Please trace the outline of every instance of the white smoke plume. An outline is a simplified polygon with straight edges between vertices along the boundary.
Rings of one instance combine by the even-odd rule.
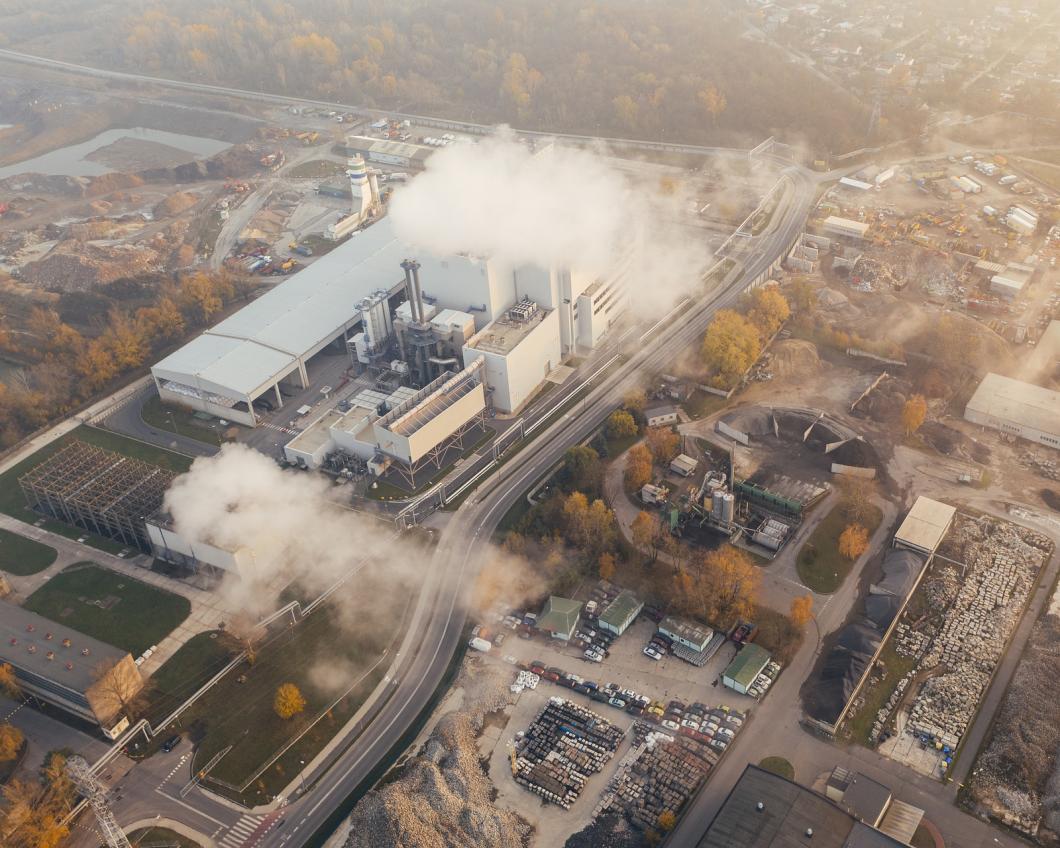
[[[243,445],[228,444],[214,457],[196,459],[188,473],[177,478],[165,496],[165,507],[173,519],[175,528],[185,539],[211,544],[230,551],[242,550],[252,564],[241,580],[225,583],[240,606],[258,614],[266,610],[277,589],[294,580],[310,590],[323,589],[365,557],[369,562],[393,552],[392,528],[360,514],[345,510],[328,500],[328,480],[320,475],[284,473],[271,459]]]
[[[196,459],[189,472],[176,478],[166,495],[164,506],[172,517],[175,530],[193,544],[204,543],[241,553],[250,563],[241,578],[225,580],[222,589],[233,610],[244,611],[256,620],[274,609],[280,589],[294,581],[312,597],[357,567],[364,568],[333,596],[350,628],[371,621],[377,593],[391,591],[407,594],[410,588],[421,584],[431,556],[422,546],[396,536],[392,524],[339,506],[329,496],[330,484],[324,475],[285,472],[264,455],[241,444],[227,444],[215,456]],[[486,557],[488,578],[505,589],[492,592],[491,602],[518,605],[541,587],[524,562],[492,548]]]
[[[435,254],[460,253],[497,260],[509,266],[534,265],[543,268],[567,268],[605,278],[624,260],[633,245],[631,294],[637,307],[662,310],[679,295],[694,290],[710,258],[705,241],[676,223],[686,212],[688,199],[662,190],[658,180],[647,177],[635,183],[606,157],[592,151],[552,144],[534,154],[504,129],[474,144],[454,144],[431,156],[423,173],[394,195],[389,212],[398,238]]]

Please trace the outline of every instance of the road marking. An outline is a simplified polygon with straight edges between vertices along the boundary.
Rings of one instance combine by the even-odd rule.
[[[155,792],[170,801],[179,805],[216,824],[223,828],[229,826],[227,823],[211,816],[201,811],[187,803],[160,790],[156,789]]]
[[[179,762],[163,780],[158,785],[157,790],[161,790],[176,773],[181,769],[188,758],[189,754],[185,754],[180,757]]]
[[[226,848],[241,848],[256,832],[262,821],[262,816],[243,815],[221,840],[220,844]]]

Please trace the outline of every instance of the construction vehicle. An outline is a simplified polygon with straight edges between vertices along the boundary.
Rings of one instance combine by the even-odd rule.
[[[280,270],[286,273],[290,271],[294,267],[296,263],[293,258],[289,258],[280,265]]]

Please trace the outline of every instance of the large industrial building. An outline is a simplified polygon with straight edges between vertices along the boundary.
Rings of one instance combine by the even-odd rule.
[[[23,691],[80,718],[100,726],[109,738],[115,738],[128,727],[129,721],[121,704],[129,702],[144,685],[138,669],[128,652],[82,634],[66,626],[4,601],[0,601],[0,663],[10,664]]]
[[[350,156],[357,155],[361,156],[370,163],[400,168],[404,170],[421,170],[430,154],[436,151],[432,148],[427,146],[392,140],[374,138],[366,136],[351,135],[346,137],[344,155]]]
[[[161,508],[165,492],[176,475],[170,470],[75,440],[18,479],[29,507],[43,514],[146,552],[153,549],[143,521]]]
[[[990,372],[984,378],[966,406],[964,417],[968,421],[1053,448],[1060,448],[1060,392]]]

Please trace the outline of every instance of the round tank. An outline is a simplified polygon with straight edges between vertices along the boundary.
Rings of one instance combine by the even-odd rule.
[[[722,496],[722,511],[721,520],[727,523],[732,523],[734,519],[735,501],[734,494],[727,493]]]
[[[723,506],[724,492],[720,490],[714,490],[712,497],[712,504],[711,513],[714,518],[721,520],[723,512]]]

